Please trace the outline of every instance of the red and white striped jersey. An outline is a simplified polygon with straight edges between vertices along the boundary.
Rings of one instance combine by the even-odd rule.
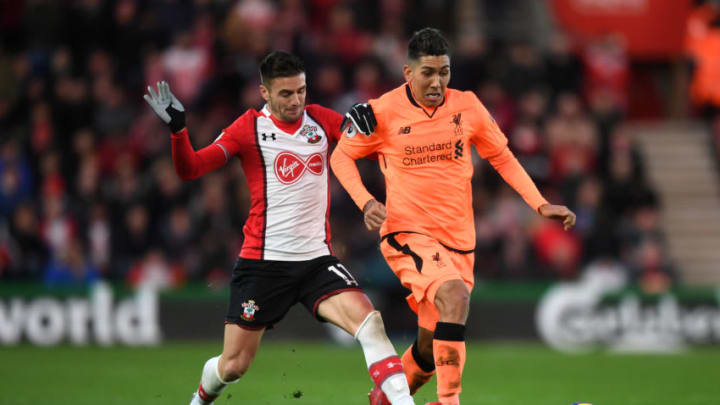
[[[340,114],[318,105],[308,105],[298,123],[290,124],[277,121],[271,116],[267,106],[259,112],[253,109],[249,110],[223,131],[213,143],[223,149],[228,160],[234,156],[241,158],[251,196],[251,206],[248,218],[243,229],[245,239],[239,257],[252,259],[295,261],[307,260],[332,253],[329,221],[330,205],[329,182],[329,151],[330,141],[337,141],[340,136],[339,128],[342,118]]]

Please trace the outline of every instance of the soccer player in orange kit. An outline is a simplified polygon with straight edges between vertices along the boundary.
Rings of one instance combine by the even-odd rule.
[[[465,325],[469,309],[470,292],[474,283],[473,271],[475,236],[471,181],[473,170],[470,145],[474,145],[481,157],[487,159],[509,185],[519,193],[531,208],[544,217],[562,220],[566,230],[575,224],[575,215],[567,207],[548,204],[507,146],[507,139],[475,94],[447,88],[450,77],[449,45],[438,29],[426,28],[415,33],[408,44],[408,63],[403,69],[405,84],[365,104],[356,104],[346,116],[343,128],[347,128],[331,158],[332,169],[357,206],[363,210],[365,224],[370,231],[380,229],[382,253],[394,273],[411,292],[406,300],[418,316],[418,337],[401,358],[412,394],[437,373],[437,391],[440,405],[458,405],[465,357]],[[363,185],[354,160],[376,153],[379,166],[386,179],[387,208],[373,197]],[[374,389],[370,394],[370,405],[388,404],[382,392]]]

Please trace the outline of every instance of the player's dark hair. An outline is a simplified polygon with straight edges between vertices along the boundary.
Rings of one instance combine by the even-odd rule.
[[[408,58],[411,60],[416,60],[423,56],[436,56],[449,55],[449,44],[440,31],[434,28],[427,27],[417,31],[416,31],[410,39],[408,45]]]
[[[260,74],[263,85],[268,86],[271,80],[280,77],[291,77],[305,72],[305,68],[301,59],[296,56],[284,51],[274,51],[267,55],[260,63]]]

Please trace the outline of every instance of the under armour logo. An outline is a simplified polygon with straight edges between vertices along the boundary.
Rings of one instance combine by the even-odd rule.
[[[457,159],[462,157],[463,155],[464,144],[463,144],[462,140],[458,140],[455,144],[455,154],[454,158]]]
[[[265,134],[267,133],[262,133],[261,136],[263,141],[267,141],[268,138],[271,138],[274,142],[276,139],[276,135],[275,133],[271,133],[270,135]]]

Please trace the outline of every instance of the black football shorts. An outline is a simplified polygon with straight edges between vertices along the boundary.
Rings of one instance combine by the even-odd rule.
[[[225,323],[232,323],[248,329],[256,329],[269,328],[280,321],[294,304],[300,302],[319,320],[325,322],[317,314],[317,307],[323,300],[344,291],[355,290],[361,291],[357,281],[336,257],[328,255],[305,261],[281,261],[259,260],[239,258],[234,266],[230,288],[230,300]]]

